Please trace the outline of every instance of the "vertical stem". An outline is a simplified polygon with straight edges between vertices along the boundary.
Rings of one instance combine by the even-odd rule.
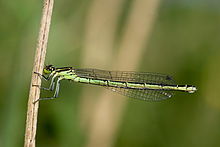
[[[49,32],[50,25],[53,7],[54,0],[44,0],[43,10],[42,15],[40,28],[39,32],[38,41],[36,49],[34,65],[32,75],[31,83],[30,87],[28,104],[27,113],[26,125],[25,138],[24,146],[27,147],[35,147],[35,141],[37,125],[37,117],[39,104],[38,102],[34,104],[32,103],[35,101],[39,98],[40,94],[40,89],[37,87],[31,85],[41,85],[41,81],[40,77],[33,73],[36,72],[42,73],[45,59],[47,45]]]

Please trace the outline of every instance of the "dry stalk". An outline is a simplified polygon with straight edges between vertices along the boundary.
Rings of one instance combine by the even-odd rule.
[[[45,59],[47,45],[49,32],[50,25],[53,7],[54,0],[44,0],[43,10],[41,19],[41,23],[39,32],[38,41],[36,49],[35,57],[32,75],[31,83],[30,87],[28,104],[27,113],[26,126],[25,137],[24,146],[27,147],[35,147],[35,141],[37,126],[37,118],[38,112],[39,102],[38,102],[34,104],[33,102],[37,100],[40,96],[40,89],[37,87],[31,85],[41,85],[41,81],[40,77],[33,73],[35,72],[42,73]]]

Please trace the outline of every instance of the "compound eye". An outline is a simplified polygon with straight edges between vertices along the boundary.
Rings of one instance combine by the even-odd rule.
[[[51,71],[53,71],[53,65],[48,65],[47,67],[46,65],[46,70]]]
[[[55,67],[51,66],[49,70],[52,71],[56,70],[55,69]]]

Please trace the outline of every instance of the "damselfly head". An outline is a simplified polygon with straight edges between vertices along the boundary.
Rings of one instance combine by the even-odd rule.
[[[49,74],[56,69],[53,65],[48,65],[44,67],[43,71],[45,74]]]

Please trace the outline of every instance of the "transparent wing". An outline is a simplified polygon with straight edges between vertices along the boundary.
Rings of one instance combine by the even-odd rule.
[[[106,80],[121,81],[126,82],[147,83],[153,84],[170,85],[175,85],[175,81],[170,76],[162,74],[154,73],[143,72],[141,73],[136,72],[118,71],[110,71],[95,69],[74,69],[76,75],[80,77],[90,78],[102,80]],[[162,100],[167,99],[173,96],[173,91],[165,90],[159,90],[143,89],[145,90],[137,89],[130,89],[114,87],[106,87],[106,88],[118,93],[132,98],[150,101],[158,101]]]
[[[137,89],[128,89],[112,87],[106,87],[106,88],[118,93],[126,96],[132,98],[148,101],[160,101],[171,98],[174,94],[174,92],[173,91],[157,90],[153,90],[147,89],[143,90]]]

